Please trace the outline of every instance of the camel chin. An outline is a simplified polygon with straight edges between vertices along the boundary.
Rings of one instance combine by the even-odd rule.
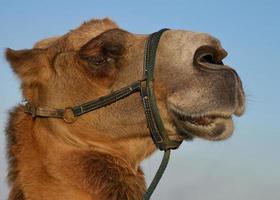
[[[187,140],[196,137],[214,141],[224,140],[228,138],[232,135],[234,129],[233,122],[232,118],[233,114],[229,115],[226,115],[222,113],[209,114],[203,113],[198,113],[192,114],[178,108],[174,109],[175,108],[171,106],[170,113],[171,117],[172,115],[173,122],[177,130],[177,133]]]

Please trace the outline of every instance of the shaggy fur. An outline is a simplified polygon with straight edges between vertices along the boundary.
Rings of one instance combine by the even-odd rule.
[[[127,199],[140,199],[146,188],[143,174],[141,169],[132,165],[126,158],[123,158],[122,152],[106,152],[106,150],[95,147],[89,148],[85,150],[64,143],[66,142],[58,140],[52,130],[43,130],[37,127],[41,119],[34,119],[23,112],[23,106],[18,106],[11,112],[9,123],[6,129],[8,145],[9,170],[8,179],[11,186],[10,200],[37,199]],[[84,24],[79,28],[61,37],[50,38],[37,43],[32,50],[23,50],[15,52],[9,48],[7,51],[7,58],[11,63],[15,72],[21,79],[23,83],[23,95],[35,104],[37,104],[40,98],[38,92],[43,86],[45,79],[48,79],[48,60],[51,55],[57,55],[62,52],[68,51],[72,51],[79,48],[91,38],[111,28],[116,28],[115,24],[106,18],[105,20],[93,20]],[[56,161],[53,162],[46,157],[46,143],[41,146],[41,142],[45,143],[53,139],[52,146],[56,146],[55,152],[48,152]],[[47,51],[51,52],[48,57],[39,57]],[[62,156],[56,159],[54,154]],[[83,32],[83,37],[79,33]],[[40,73],[41,69],[45,73]],[[88,45],[92,44],[90,40]],[[86,53],[86,44],[84,50]],[[47,132],[45,136],[43,132]]]
[[[53,180],[56,178],[60,178],[58,174],[53,176],[41,162],[40,148],[37,145],[33,130],[34,122],[31,117],[23,113],[23,107],[19,106],[15,110],[11,112],[9,125],[7,128],[8,152],[9,158],[9,173],[8,178],[12,188],[9,199],[15,200],[32,199],[45,199],[44,192],[48,187],[46,183],[52,184],[51,185],[47,194],[48,199],[68,199],[71,197],[63,196],[63,192],[68,193],[71,187],[75,187],[89,192],[93,196],[99,197],[101,199],[139,199],[143,194],[145,190],[145,183],[143,174],[140,168],[136,170],[123,158],[117,155],[112,155],[96,151],[83,151],[76,149],[71,151],[64,155],[58,164],[60,166],[55,170],[63,170],[62,175],[69,177],[75,182],[71,184],[63,184],[65,188],[59,188],[58,184],[64,180],[62,176],[60,180]],[[82,199],[82,192],[77,191],[71,198],[74,199]],[[60,189],[60,193],[58,198],[56,191]],[[24,189],[26,194],[22,193]],[[65,169],[69,166],[69,170]],[[33,190],[35,186],[36,191]],[[33,185],[35,181],[36,185]]]

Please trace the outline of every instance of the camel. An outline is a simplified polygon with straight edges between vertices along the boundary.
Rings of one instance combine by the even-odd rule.
[[[9,167],[8,179],[11,190],[8,200],[109,200],[134,200],[141,199],[146,190],[144,175],[140,166],[142,161],[154,153],[156,149],[147,126],[143,106],[138,94],[134,94],[107,106],[81,116],[71,123],[67,123],[62,119],[32,116],[24,112],[25,106],[20,104],[11,111],[7,131]],[[108,94],[133,82],[142,78],[145,42],[148,36],[144,34],[134,34],[121,29],[113,20],[105,19],[93,19],[64,35],[45,39],[36,43],[32,49],[17,50],[7,49],[6,56],[14,72],[20,78],[23,97],[32,105],[45,108],[68,108]],[[227,54],[219,40],[208,34],[179,30],[168,30],[162,36],[158,47],[155,67],[154,88],[158,106],[167,134],[173,141],[187,141],[197,137],[215,141],[227,139],[234,132],[232,115],[241,116],[245,111],[245,98],[241,81],[235,70],[221,62]]]

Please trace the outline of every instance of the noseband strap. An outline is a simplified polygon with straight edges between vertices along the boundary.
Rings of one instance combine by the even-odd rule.
[[[159,41],[161,36],[164,32],[169,29],[163,29],[150,35],[146,43],[145,51],[144,56],[144,76],[146,81],[141,85],[141,94],[145,112],[148,126],[155,144],[160,150],[174,149],[178,148],[181,142],[175,141],[170,140],[166,133],[166,131],[159,112],[158,109],[154,92],[153,84],[154,82],[154,69],[156,58],[156,54]]]
[[[158,183],[161,178],[168,163],[171,149],[177,149],[180,145],[182,141],[178,141],[172,140],[168,137],[157,106],[155,93],[154,92],[154,69],[158,44],[163,33],[169,29],[163,29],[150,35],[145,44],[143,80],[136,81],[129,85],[104,96],[98,98],[80,105],[63,109],[57,109],[37,107],[33,106],[29,101],[25,105],[24,112],[30,114],[33,118],[38,117],[61,118],[67,123],[73,123],[77,118],[79,116],[92,111],[109,105],[124,98],[129,96],[134,93],[139,92],[141,97],[149,130],[154,143],[158,149],[164,151],[164,156],[157,172],[152,182],[144,195],[143,200],[149,200]]]

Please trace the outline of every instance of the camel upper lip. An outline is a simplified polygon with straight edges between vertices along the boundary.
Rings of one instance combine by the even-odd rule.
[[[189,113],[179,108],[172,104],[170,104],[169,107],[172,113],[176,118],[177,119],[181,121],[187,121],[193,124],[202,126],[206,126],[211,124],[218,118],[222,118],[226,119],[231,117],[233,113],[220,113],[214,112],[196,113]]]
[[[204,117],[208,117],[225,118],[229,118],[235,113],[230,113],[214,112],[215,111],[211,112],[197,113],[190,113],[181,109],[176,106],[170,103],[169,108],[174,114],[179,115],[183,117],[194,118]]]

